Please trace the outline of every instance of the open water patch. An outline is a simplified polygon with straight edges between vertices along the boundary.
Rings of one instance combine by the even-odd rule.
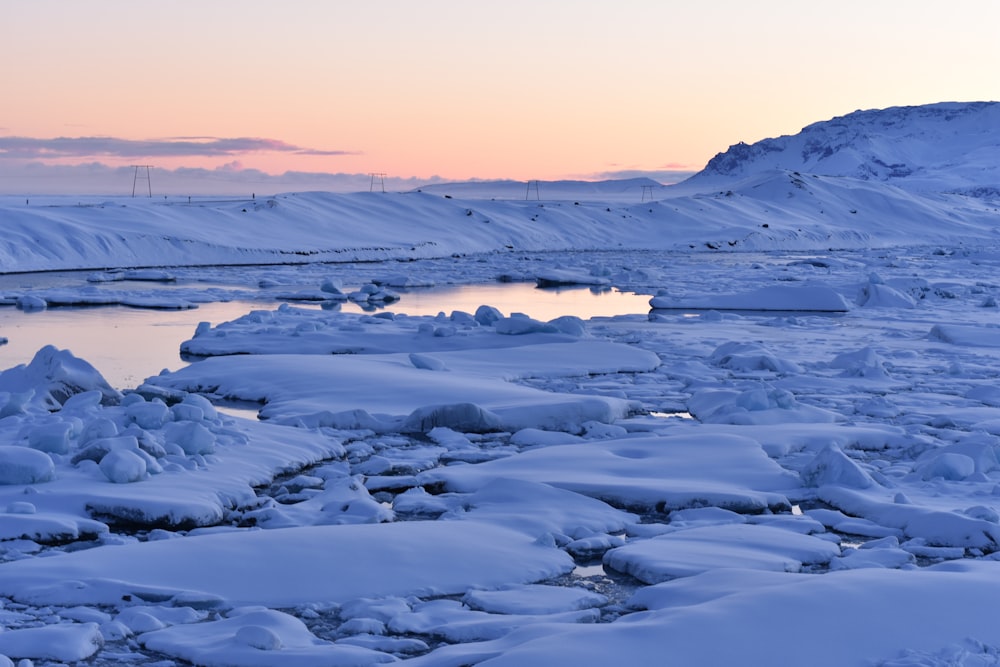
[[[264,300],[247,299],[208,301],[186,309],[136,308],[121,305],[93,306],[69,306],[25,311],[12,306],[0,307],[0,338],[8,341],[0,347],[0,369],[30,362],[37,350],[46,345],[68,350],[95,366],[114,388],[121,389],[135,388],[147,378],[166,370],[177,370],[189,362],[180,356],[180,343],[193,337],[200,322],[219,323],[234,320],[254,310],[272,310],[281,304],[264,290],[256,295]],[[456,311],[474,312],[480,305],[490,305],[505,313],[522,312],[536,319],[549,320],[564,315],[573,315],[584,319],[648,311],[648,297],[612,289],[564,288],[541,289],[526,283],[511,283],[401,289],[402,299],[383,309],[415,316],[429,316]],[[81,284],[81,271],[0,276],[0,289],[14,290],[40,287],[62,289],[71,284]],[[369,309],[351,301],[342,302],[295,304],[300,308],[331,309],[362,313]],[[168,290],[161,285],[162,294]]]

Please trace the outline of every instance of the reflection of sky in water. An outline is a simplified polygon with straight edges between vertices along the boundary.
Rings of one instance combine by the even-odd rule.
[[[8,339],[9,343],[0,347],[0,369],[29,362],[39,348],[48,343],[91,362],[115,388],[131,388],[164,369],[174,370],[186,364],[179,357],[179,344],[192,336],[199,322],[206,321],[216,324],[234,319],[252,310],[278,308],[279,302],[242,302],[203,303],[198,309],[175,311],[135,309],[126,307],[58,308],[28,313],[9,307],[0,307],[0,335]],[[536,289],[533,284],[514,283],[451,287],[439,287],[401,292],[402,300],[389,305],[386,310],[413,315],[449,314],[454,310],[473,312],[480,305],[492,305],[505,314],[523,312],[537,319],[548,320],[563,315],[574,315],[585,318],[647,312],[649,297],[610,291],[595,293],[587,288],[548,290]],[[345,312],[362,312],[356,304],[346,303],[340,308]],[[319,309],[318,304],[295,304]]]

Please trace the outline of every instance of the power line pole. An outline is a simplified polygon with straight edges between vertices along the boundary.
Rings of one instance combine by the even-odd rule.
[[[540,200],[539,191],[539,185],[537,180],[530,180],[527,184],[527,188],[525,200],[529,200],[532,189],[534,190],[536,200]]]
[[[384,179],[386,175],[385,173],[373,172],[369,174],[371,177],[370,192],[374,192],[374,186],[377,178],[380,185],[381,191],[383,193],[385,193]]]
[[[133,199],[135,197],[137,182],[144,179],[147,183],[148,197],[152,198],[151,187],[150,170],[153,165],[132,165],[134,169],[134,174],[132,195]],[[140,175],[144,171],[144,175]]]

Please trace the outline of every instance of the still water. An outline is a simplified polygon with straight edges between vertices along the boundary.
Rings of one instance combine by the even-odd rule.
[[[120,306],[52,308],[34,312],[23,312],[12,306],[0,307],[0,337],[8,338],[8,344],[0,346],[0,370],[29,362],[39,348],[48,344],[67,350],[93,364],[116,389],[136,388],[147,377],[158,374],[162,369],[175,370],[187,364],[179,356],[179,344],[192,337],[199,322],[207,321],[216,324],[235,319],[253,310],[277,308],[280,302],[244,300],[201,304],[198,308],[178,311],[138,309]],[[564,315],[574,315],[585,319],[630,314],[647,314],[649,297],[615,290],[593,291],[587,288],[539,289],[528,283],[456,286],[398,290],[402,299],[384,310],[412,315],[435,315],[459,310],[469,312],[484,304],[494,306],[504,313],[521,312],[537,319],[547,320]],[[359,306],[349,302],[340,307],[345,312],[362,312]],[[314,304],[294,304],[306,308],[321,308]]]

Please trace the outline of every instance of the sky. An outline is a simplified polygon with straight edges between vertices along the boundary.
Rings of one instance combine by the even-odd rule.
[[[699,3],[675,0],[383,0],[365,3],[336,0],[227,0],[138,3],[131,0],[0,2],[0,193],[56,192],[90,188],[131,191],[135,164],[153,165],[149,186],[176,194],[196,183],[200,188],[369,189],[371,173],[380,173],[392,188],[442,180],[501,179],[598,179],[645,175],[665,183],[682,178],[734,143],[795,133],[806,125],[861,109],[940,102],[1000,99],[999,3],[994,0],[837,0],[708,0]]]

